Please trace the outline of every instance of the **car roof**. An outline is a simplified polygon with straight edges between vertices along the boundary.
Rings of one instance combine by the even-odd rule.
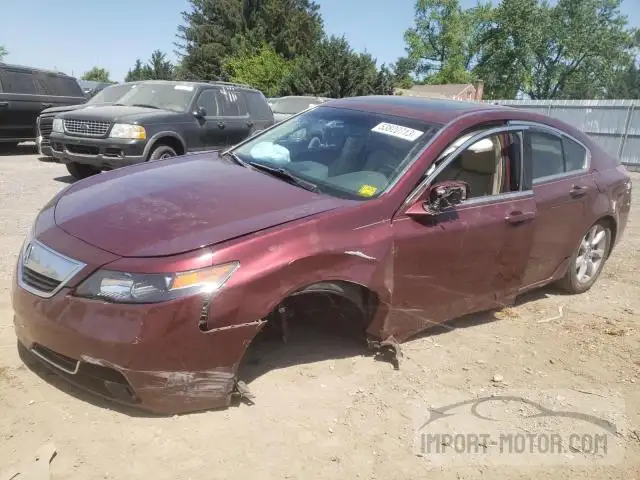
[[[169,80],[142,80],[137,83],[151,83],[156,84],[179,85],[186,85],[196,87],[226,86],[231,87],[238,89],[248,90],[253,91],[260,91],[250,86],[237,83],[226,82],[220,81],[213,81],[209,82],[205,81],[191,81]]]
[[[387,96],[362,96],[331,100],[321,105],[328,107],[338,107],[407,117],[427,122],[444,124],[458,117],[471,112],[488,111],[497,109],[512,112],[518,110],[508,107],[486,104],[453,100],[413,97],[393,95]]]
[[[26,66],[22,65],[11,64],[0,62],[0,68],[8,68],[12,70],[22,71],[24,73],[31,73],[36,72],[45,73],[49,75],[57,75],[55,76],[75,78],[65,73],[58,71]]]

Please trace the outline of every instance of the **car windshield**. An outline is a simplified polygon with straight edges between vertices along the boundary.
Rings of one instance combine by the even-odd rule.
[[[185,111],[189,105],[195,90],[194,86],[190,84],[158,83],[152,82],[150,83],[140,83],[132,87],[132,89],[116,102],[120,105],[133,106],[147,106],[153,108],[163,109],[181,112]]]
[[[402,117],[324,106],[319,106],[283,122],[232,150],[240,161],[259,167],[277,168],[315,185],[320,192],[344,198],[365,200],[379,196],[399,177],[416,155],[442,126]]]
[[[115,85],[106,87],[90,99],[86,104],[111,103],[116,102],[128,92],[130,91],[135,84],[125,84],[121,85]]]

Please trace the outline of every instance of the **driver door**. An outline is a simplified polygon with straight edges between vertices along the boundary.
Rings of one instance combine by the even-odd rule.
[[[522,173],[531,169],[523,169],[522,136],[516,129],[503,128],[486,131],[472,137],[445,159],[427,179],[428,185],[435,185],[443,181],[462,181],[467,183],[471,190],[467,199],[434,215],[420,213],[421,204],[402,209],[392,222],[395,240],[392,307],[386,334],[405,337],[431,326],[470,313],[503,306],[512,302],[520,286],[526,269],[532,242],[536,208],[530,180]],[[428,187],[425,193],[417,199],[428,198]]]

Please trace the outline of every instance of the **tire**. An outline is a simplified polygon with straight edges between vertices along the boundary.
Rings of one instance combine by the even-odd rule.
[[[567,292],[573,294],[579,294],[585,292],[590,289],[600,275],[608,256],[611,246],[612,235],[609,226],[601,222],[597,222],[589,228],[582,238],[579,245],[574,252],[570,260],[569,266],[565,275],[558,283],[558,287]]]
[[[176,151],[169,146],[160,144],[154,147],[149,156],[149,161],[159,160],[174,157],[178,156],[177,155]]]
[[[87,165],[74,162],[66,164],[66,167],[71,176],[78,180],[83,179],[96,174],[100,173],[101,170],[95,167],[88,165]]]

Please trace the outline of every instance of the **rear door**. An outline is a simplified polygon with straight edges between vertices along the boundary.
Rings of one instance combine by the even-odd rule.
[[[251,135],[259,131],[267,128],[274,124],[274,117],[270,107],[266,99],[262,93],[258,91],[248,90],[243,90],[250,117],[253,122],[253,126],[250,133]]]
[[[471,187],[470,197],[459,205],[434,217],[411,217],[401,213],[391,222],[394,232],[393,299],[387,334],[394,335],[400,330],[417,332],[425,328],[472,312],[498,307],[511,302],[520,288],[528,261],[536,218],[536,205],[533,192],[524,180],[522,156],[522,133],[516,129],[503,129],[487,130],[467,141],[446,159],[426,178],[427,186],[450,180],[466,181]]]
[[[36,135],[35,126],[40,111],[44,109],[42,93],[34,75],[31,70],[0,66],[0,82],[2,86],[2,93],[0,99],[0,141],[22,141],[35,139]]]
[[[589,155],[587,149],[577,141],[552,128],[540,125],[530,128],[525,134],[524,150],[531,163],[531,173],[538,214],[529,263],[524,280],[525,287],[549,280],[572,254],[587,228],[588,211],[589,205],[593,203],[597,194],[597,189],[589,169]]]
[[[249,114],[244,97],[238,89],[227,87],[217,87],[215,88],[219,114],[219,121],[225,133],[226,145],[229,146],[235,145],[248,137],[253,127],[254,123]]]

